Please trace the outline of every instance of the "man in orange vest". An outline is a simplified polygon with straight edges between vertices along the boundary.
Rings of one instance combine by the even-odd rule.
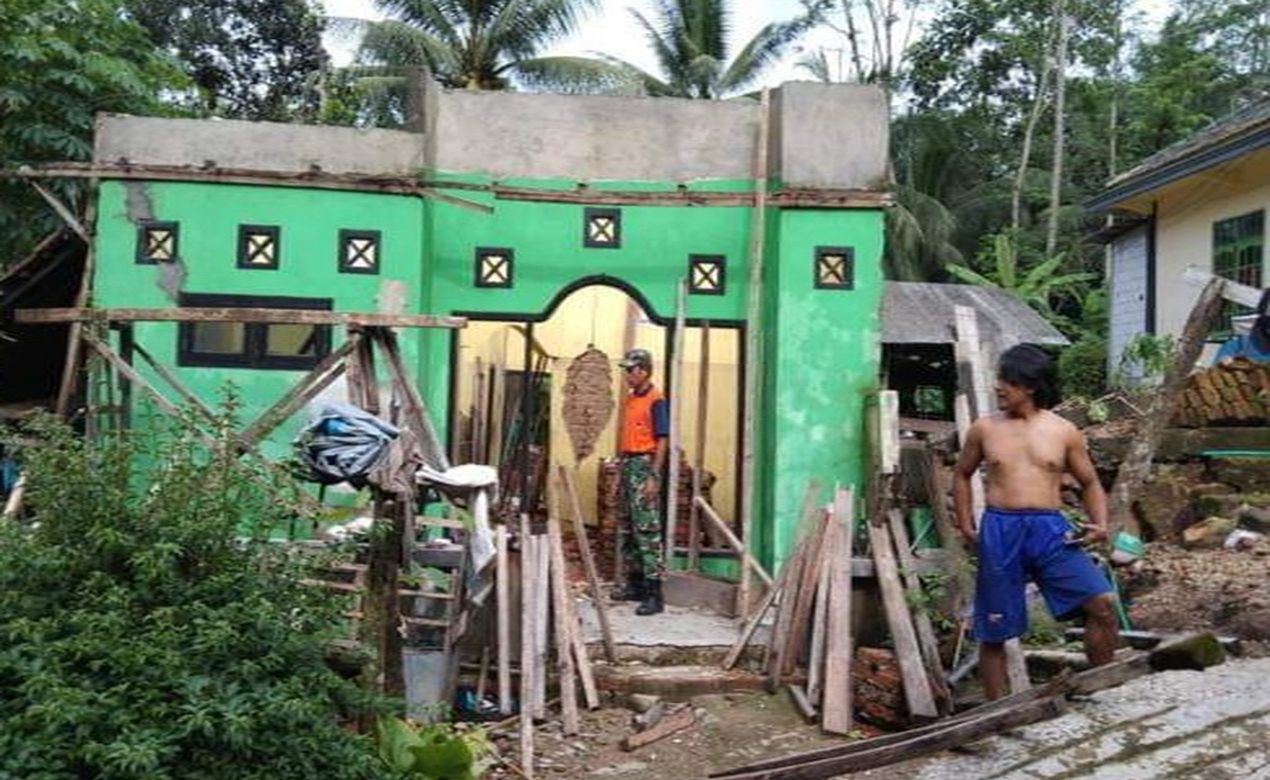
[[[621,474],[621,495],[626,517],[627,531],[622,552],[628,574],[626,585],[613,593],[615,600],[640,601],[636,615],[652,615],[664,611],[662,585],[665,569],[662,520],[659,506],[661,495],[661,476],[666,463],[669,429],[669,408],[663,395],[652,383],[652,356],[646,349],[631,349],[618,364],[625,370],[625,380],[629,391],[624,400],[623,428],[620,432],[619,451]]]

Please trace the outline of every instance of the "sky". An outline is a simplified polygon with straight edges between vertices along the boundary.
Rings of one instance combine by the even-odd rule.
[[[548,54],[587,56],[595,52],[604,52],[656,73],[655,61],[641,31],[635,25],[629,9],[636,8],[650,16],[652,3],[647,0],[601,0],[599,9],[585,20],[576,34],[552,50]],[[798,0],[733,0],[733,51],[770,22],[792,18],[802,7]],[[811,51],[824,48],[835,70],[840,58],[845,60],[844,39],[831,29],[822,27],[809,33],[800,43],[800,48]],[[321,0],[329,15],[362,18],[379,18],[372,0]],[[796,64],[800,54],[796,50],[770,70],[764,81],[767,86],[775,86],[785,81],[806,80],[811,76]],[[1142,12],[1150,24],[1158,23],[1169,11],[1172,0],[1134,0],[1135,9]],[[337,64],[345,64],[353,49],[349,44],[327,41]],[[922,5],[933,7],[936,3],[918,1]],[[919,15],[919,27],[923,15]]]

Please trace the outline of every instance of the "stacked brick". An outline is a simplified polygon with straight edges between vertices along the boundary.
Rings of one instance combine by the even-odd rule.
[[[1175,408],[1172,424],[1177,427],[1193,428],[1211,426],[1252,426],[1265,425],[1270,419],[1270,365],[1243,359],[1237,359],[1192,375]]]

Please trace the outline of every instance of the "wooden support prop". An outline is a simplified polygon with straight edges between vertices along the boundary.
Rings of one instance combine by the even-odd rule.
[[[89,333],[82,333],[82,339],[112,364],[119,373],[150,396],[153,401],[162,411],[176,419],[181,420],[181,414],[179,408],[102,341]],[[210,447],[215,447],[216,443],[211,437],[201,430],[193,429]]]
[[[700,542],[701,530],[700,514],[701,510],[697,502],[702,499],[702,482],[705,466],[707,443],[710,372],[710,345],[711,338],[709,321],[705,321],[700,328],[700,343],[698,367],[697,406],[695,437],[696,450],[692,474],[692,499],[689,518],[689,571],[699,571]]]
[[[772,577],[761,564],[750,554],[741,540],[737,538],[732,531],[703,497],[697,496],[694,502],[703,515],[719,532],[731,547],[742,558],[743,566],[752,570],[767,587],[772,587],[774,582]]]
[[[600,706],[598,690],[586,644],[582,636],[581,629],[574,614],[571,618],[573,629],[571,633],[572,648],[578,673],[582,684],[584,699],[588,710],[597,710]]]
[[[827,515],[818,502],[812,509],[810,534],[807,540],[808,557],[799,581],[790,632],[785,650],[782,656],[784,661],[783,674],[792,674],[807,648],[814,598],[822,570],[825,566],[827,553],[824,543]]]
[[[74,232],[87,244],[91,246],[92,241],[90,233],[69,208],[54,195],[34,180],[28,180],[28,182],[66,224]]]
[[[802,579],[803,570],[808,564],[809,551],[806,544],[802,544],[790,557],[786,562],[789,576],[785,580],[784,594],[779,603],[769,642],[766,670],[769,675],[769,692],[774,693],[779,689],[785,666],[785,659],[794,618],[794,613],[797,600],[797,588]]]
[[[64,420],[68,418],[72,401],[79,383],[79,371],[82,358],[82,345],[81,336],[85,333],[82,322],[73,322],[68,330],[67,351],[63,365],[63,372],[54,409],[57,416]],[[81,226],[77,232],[86,243],[85,259],[79,285],[74,302],[76,307],[87,307],[90,301],[96,261],[95,245]],[[95,181],[90,184],[86,214],[86,221],[91,227],[94,223],[97,205]],[[18,321],[15,310],[15,321]]]
[[[948,558],[948,569],[951,592],[950,599],[952,615],[963,615],[969,603],[974,586],[970,562],[962,539],[948,510],[944,485],[941,481],[937,457],[929,448],[925,455],[924,474],[929,503],[943,549]]]
[[[1219,280],[1221,284],[1220,294],[1223,299],[1252,309],[1259,305],[1263,290],[1228,279],[1218,277],[1209,271],[1205,270],[1193,265],[1189,265],[1182,274],[1184,281],[1200,287],[1205,287],[1215,279]]]
[[[1207,336],[1222,311],[1224,280],[1213,277],[1203,289],[1188,316],[1179,341],[1174,359],[1158,389],[1152,393],[1110,492],[1110,532],[1113,537],[1121,529],[1137,535],[1141,533],[1140,525],[1133,511],[1134,500],[1149,477],[1155,452],[1174,409],[1177,395],[1185,389],[1186,380],[1199,356]]]
[[[677,712],[663,718],[660,722],[644,731],[627,736],[621,743],[621,749],[628,752],[632,751],[684,730],[693,726],[696,721],[695,711],[691,706],[687,706]]]
[[[114,308],[98,309],[81,306],[67,308],[19,309],[14,310],[14,322],[21,324],[51,324],[95,321],[122,322],[150,321],[157,322],[210,322],[385,327],[426,328],[463,328],[468,323],[465,318],[444,316],[338,312],[317,310],[222,307],[131,308]]]
[[[687,288],[686,280],[681,279],[676,282],[676,308],[673,345],[670,403],[669,457],[666,492],[666,521],[665,566],[668,571],[673,570],[677,536],[679,484],[683,454],[682,439],[683,374],[685,363],[684,355]]]
[[[809,658],[807,670],[808,675],[805,693],[811,705],[819,705],[823,683],[827,633],[829,587],[835,565],[843,565],[836,560],[840,524],[831,512],[826,526],[822,543],[825,552],[818,576],[814,599],[814,611],[812,616]]]
[[[808,723],[815,723],[818,714],[815,707],[809,698],[808,694],[803,686],[790,684],[786,688],[795,707],[806,721]]]
[[[853,718],[853,697],[851,667],[853,650],[851,610],[852,575],[850,567],[854,533],[854,497],[851,488],[836,490],[833,506],[833,522],[836,528],[831,536],[834,545],[828,558],[830,573],[827,610],[824,688],[822,696],[822,730],[834,734],[846,734],[851,730]]]
[[[500,714],[507,716],[512,715],[511,664],[510,654],[511,646],[510,619],[511,621],[510,586],[510,566],[508,554],[508,528],[502,523],[495,526],[496,538],[496,594],[497,652]]]
[[[324,358],[307,374],[296,383],[288,392],[261,415],[238,436],[240,446],[246,449],[252,448],[345,372],[344,360],[357,346],[362,337],[354,333],[339,347]]]
[[[376,491],[374,514],[376,524],[387,522],[389,529],[386,533],[372,533],[370,545],[362,624],[366,640],[375,650],[375,661],[367,672],[372,677],[367,681],[373,684],[385,693],[392,696],[404,696],[404,682],[402,660],[402,638],[399,628],[400,623],[399,572],[403,555],[405,520],[406,513],[412,511],[412,501],[408,493],[390,497],[381,491]]]
[[[758,408],[761,404],[763,275],[768,184],[768,152],[771,115],[769,89],[763,88],[760,100],[760,119],[754,165],[755,197],[754,208],[750,216],[750,238],[748,251],[749,277],[747,290],[746,339],[746,359],[744,369],[744,405],[741,442],[741,539],[747,546],[752,537],[755,486]],[[750,569],[742,565],[738,597],[738,614],[747,614],[751,597]]]
[[[892,546],[891,535],[886,525],[870,522],[867,526],[885,612],[901,673],[906,704],[911,716],[918,719],[938,717],[939,711],[936,705],[918,644]]]
[[[520,728],[521,766],[529,778],[534,776],[534,749],[533,700],[535,684],[534,679],[536,671],[534,652],[534,638],[535,633],[534,618],[536,614],[535,601],[538,596],[534,574],[536,569],[528,515],[521,513],[519,523],[520,563],[521,579],[520,684],[519,702],[520,710]]]
[[[587,535],[577,490],[571,473],[565,466],[559,465],[558,472],[561,483],[569,501],[573,529],[586,574],[594,607],[601,632],[605,656],[609,663],[616,663],[617,659],[615,645],[609,620],[607,603],[601,588],[598,572]]]
[[[387,328],[375,328],[370,331],[374,339],[380,344],[387,359],[388,367],[396,387],[402,399],[406,421],[418,437],[424,459],[432,468],[442,471],[448,470],[450,466],[449,460],[428,414],[427,408],[401,357],[396,334]]]
[[[217,418],[213,410],[209,407],[168,369],[139,344],[133,342],[131,346],[132,351],[143,359],[159,377],[165,381],[185,402],[197,411],[206,419],[211,422],[215,422]]]
[[[913,610],[913,622],[919,647],[940,715],[950,714],[953,705],[952,696],[945,683],[945,674],[940,656],[938,641],[928,610],[925,606],[926,600],[919,578],[915,571],[915,560],[909,548],[909,540],[902,511],[893,508],[887,514],[890,531],[894,540],[904,587],[908,602],[916,605]]]
[[[534,649],[534,688],[532,700],[532,711],[536,720],[545,720],[547,716],[546,703],[548,650],[548,643],[550,632],[550,611],[551,603],[549,581],[550,550],[546,534],[533,535],[534,572],[533,576],[535,589],[532,642]]]
[[[971,742],[991,734],[1056,717],[1065,711],[1065,699],[1059,695],[1024,703],[1014,708],[997,711],[974,719],[938,724],[939,728],[905,740],[842,755],[774,768],[751,771],[738,770],[710,777],[725,777],[731,780],[817,780],[888,765]]]
[[[725,657],[721,665],[725,671],[733,668],[746,648],[764,616],[778,597],[782,597],[783,592],[782,585],[774,585],[770,586],[765,596],[753,613],[746,621],[737,639]]]
[[[553,515],[548,517],[548,539],[550,558],[550,586],[556,641],[557,672],[561,706],[563,733],[567,735],[577,734],[579,730],[579,720],[572,636],[577,627],[572,623],[573,615],[569,602],[573,599],[569,591],[559,520]]]
[[[636,342],[638,324],[641,314],[640,306],[632,299],[628,299],[622,337],[622,353],[623,357],[633,348]],[[626,523],[617,522],[615,532],[615,554],[613,558],[613,578],[620,586],[625,580],[625,556],[621,553],[625,549]],[[625,429],[625,403],[619,402],[617,406],[617,424],[616,429],[619,433]],[[619,377],[619,388],[623,386]],[[621,393],[625,394],[624,388]]]

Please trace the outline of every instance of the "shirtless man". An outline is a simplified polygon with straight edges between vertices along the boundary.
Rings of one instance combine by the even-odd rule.
[[[1086,619],[1086,653],[1094,666],[1111,662],[1118,637],[1112,586],[1081,546],[1107,541],[1107,501],[1086,448],[1083,435],[1069,422],[1048,410],[1058,401],[1053,361],[1039,348],[1020,344],[1001,355],[996,392],[1001,413],[980,418],[970,427],[958,464],[953,493],[959,530],[968,543],[977,545],[979,560],[974,613],[974,636],[980,643],[980,669],[987,697],[995,700],[1006,693],[1006,661],[1004,643],[1025,633],[1028,627],[1025,587],[1028,580],[1036,581],[1054,618],[1067,621],[1084,611]],[[1065,472],[1071,472],[1083,486],[1083,500],[1089,520],[1084,537],[1077,538],[1061,512],[1060,483]],[[971,478],[982,462],[987,462],[986,510],[976,531],[971,511]]]

